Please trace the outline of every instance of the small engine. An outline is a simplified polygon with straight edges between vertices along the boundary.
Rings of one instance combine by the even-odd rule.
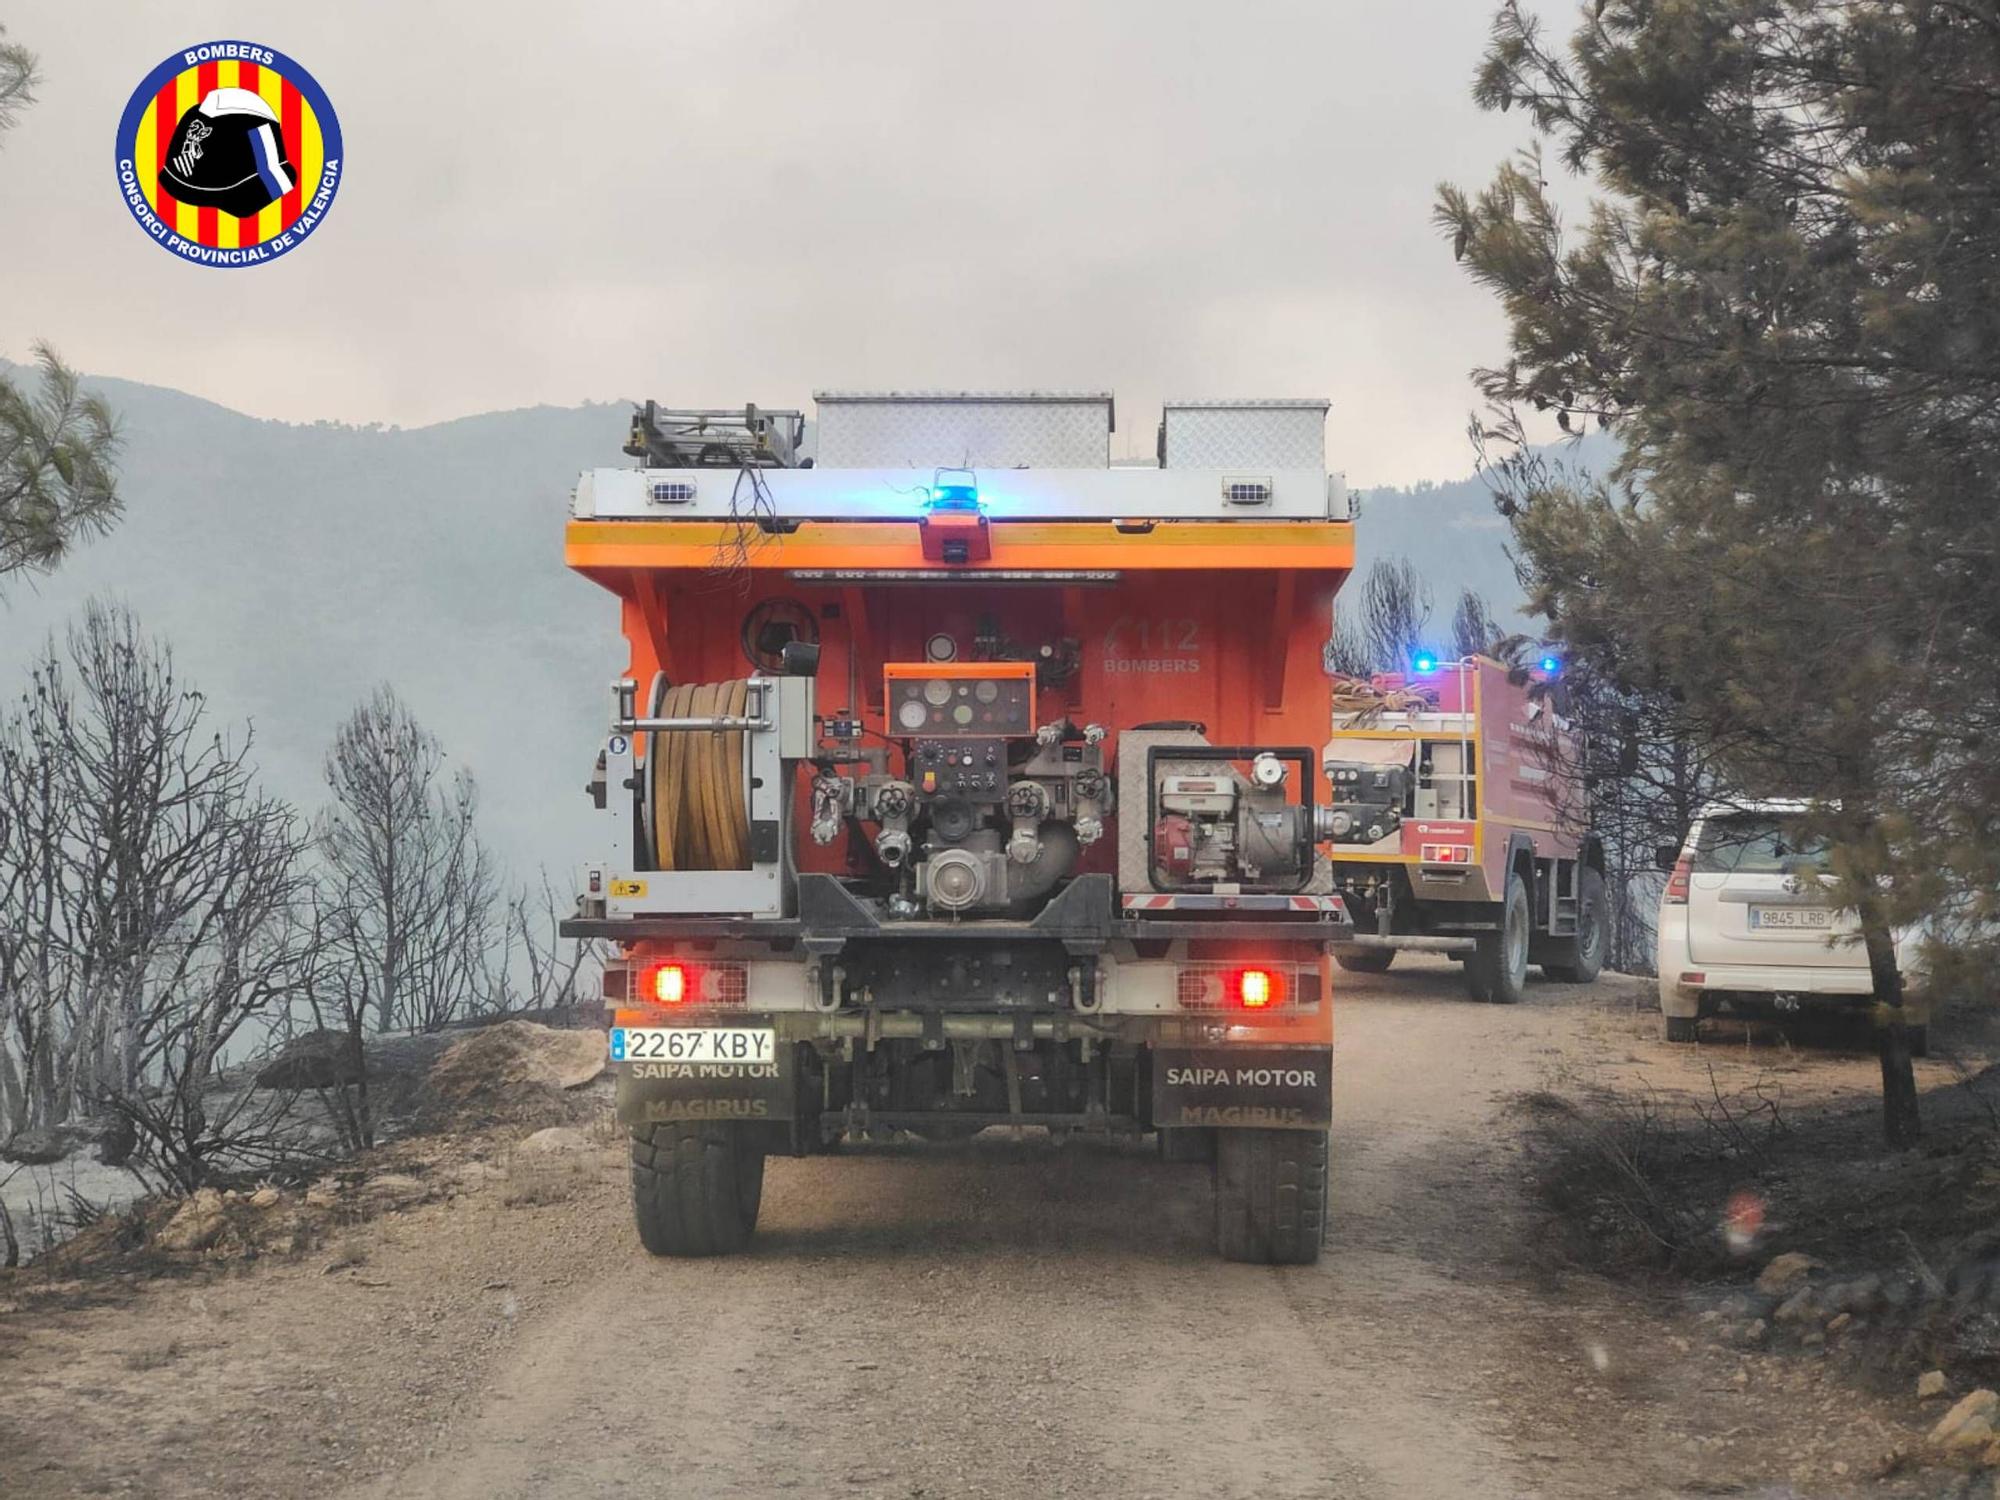
[[[1167,760],[1155,780],[1156,816],[1152,831],[1153,882],[1161,888],[1236,885],[1248,888],[1297,889],[1313,869],[1315,820],[1311,809],[1288,794],[1286,760],[1271,751],[1254,752],[1247,777],[1219,760],[1191,770]]]

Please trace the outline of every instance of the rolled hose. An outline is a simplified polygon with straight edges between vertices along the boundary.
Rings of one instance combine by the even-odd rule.
[[[741,729],[653,732],[647,766],[654,868],[664,871],[749,869],[749,833]],[[740,679],[716,683],[684,684],[655,691],[653,713],[659,717],[741,717],[747,709],[748,683]]]

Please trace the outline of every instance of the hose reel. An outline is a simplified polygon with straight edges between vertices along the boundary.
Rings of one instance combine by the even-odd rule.
[[[644,776],[648,832],[653,868],[661,871],[748,870],[752,865],[742,729],[652,731]],[[751,695],[746,679],[667,686],[662,677],[654,682],[652,718],[743,718]]]

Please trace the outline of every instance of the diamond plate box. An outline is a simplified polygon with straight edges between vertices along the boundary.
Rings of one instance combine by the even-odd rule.
[[[836,468],[1105,468],[1108,464],[1114,415],[1112,395],[1105,393],[1024,392],[1020,393],[942,392],[817,392],[817,466]]]
[[[1160,455],[1163,468],[1236,469],[1325,468],[1325,419],[1330,404],[1324,400],[1277,399],[1273,400],[1170,401],[1164,404]]]

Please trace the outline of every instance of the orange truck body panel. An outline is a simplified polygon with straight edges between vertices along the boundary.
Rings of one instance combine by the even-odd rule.
[[[1036,720],[1103,724],[1112,755],[1119,728],[1161,721],[1200,720],[1214,743],[1322,745],[1328,732],[1330,699],[1323,659],[1335,594],[1353,566],[1353,527],[1347,522],[992,522],[990,555],[956,566],[926,558],[921,523],[807,521],[780,535],[714,521],[572,521],[566,536],[566,562],[620,598],[630,677],[644,688],[662,670],[675,682],[723,680],[749,671],[738,635],[745,614],[766,598],[795,599],[811,610],[820,630],[819,711],[826,718],[853,717],[874,737],[897,737],[884,715],[884,668],[925,661],[925,639],[942,630],[967,643],[983,619],[1003,637],[1026,641],[1062,635],[1080,642],[1079,668],[1067,682],[1037,688]],[[849,867],[845,836],[831,844],[797,849],[800,869],[836,873]],[[1088,849],[1078,872],[1110,871],[1116,864],[1114,840]],[[882,573],[920,573],[942,580],[884,580]],[[1327,785],[1316,769],[1315,799],[1327,800]],[[1022,581],[1025,572],[1071,576]],[[809,788],[798,791],[802,818]]]

